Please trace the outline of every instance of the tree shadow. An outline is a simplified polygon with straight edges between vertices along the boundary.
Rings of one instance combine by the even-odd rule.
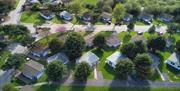
[[[83,81],[76,80],[72,80],[74,81],[70,84],[70,88],[69,91],[84,91],[85,87],[86,87],[87,79]]]
[[[60,91],[61,89],[61,85],[43,85],[39,87],[35,87],[35,91]]]
[[[97,55],[97,56],[101,58],[103,55],[103,51],[101,50],[95,49],[91,51]]]
[[[149,82],[145,80],[124,80],[114,79],[109,86],[110,86],[109,91],[150,91],[150,89]]]

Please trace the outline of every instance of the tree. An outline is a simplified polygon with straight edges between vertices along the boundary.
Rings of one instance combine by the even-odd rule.
[[[121,78],[127,78],[127,76],[131,74],[134,68],[134,64],[133,63],[130,59],[126,58],[127,59],[123,59],[119,61],[116,65],[115,71],[117,75],[118,79],[119,78],[123,77]]]
[[[136,41],[134,42],[136,46],[135,51],[137,53],[141,53],[139,54],[143,53],[146,53],[147,51],[147,45],[142,41]]]
[[[76,59],[81,56],[83,51],[85,47],[85,41],[83,37],[79,34],[75,32],[69,32],[67,35],[64,45],[65,52],[69,58],[70,60],[75,61],[75,59]]]
[[[156,29],[155,25],[154,25],[152,26],[148,29],[149,34],[150,33],[154,33]]]
[[[139,54],[135,57],[134,64],[135,62],[135,67],[137,75],[141,77],[142,79],[147,78],[150,74],[151,76],[152,71],[151,68],[152,60],[148,54]]]
[[[1,42],[0,40],[0,52],[6,48],[8,44],[5,42]]]
[[[12,8],[13,10],[14,6],[15,0],[0,0],[0,4],[1,8],[0,6],[0,12],[1,14],[6,13],[8,13]]]
[[[13,68],[17,69],[21,67],[21,66],[26,60],[26,58],[24,54],[15,54],[11,56],[10,56],[2,67],[3,70],[7,70]]]
[[[82,1],[76,0],[72,1],[69,5],[69,10],[70,10],[74,13],[75,13],[76,16],[80,11],[81,13],[81,11],[83,7],[82,8],[82,3],[78,3]]]
[[[147,52],[147,48],[144,42],[142,41],[136,41],[134,42],[126,43],[123,45],[122,45],[121,49],[120,49],[122,53],[126,55],[128,58],[133,59],[135,58],[138,53],[143,54],[141,53],[146,53]]]
[[[127,12],[135,16],[136,18],[139,14],[140,16],[141,10],[141,5],[140,5],[136,2],[133,1],[126,3],[125,6]]]
[[[124,17],[125,13],[125,7],[121,4],[120,3],[116,5],[113,11],[113,16],[116,20],[116,21],[120,20]]]
[[[34,41],[35,41],[35,37],[33,37],[29,35],[25,36],[27,37],[23,37],[25,38],[20,41],[24,46],[31,46]]]
[[[56,38],[50,41],[52,42],[49,42],[49,47],[50,51],[54,54],[60,52],[62,50],[64,43],[58,39]]]
[[[66,68],[64,64],[63,64],[58,60],[56,61],[54,61],[49,64],[48,65],[46,71],[46,75],[47,73],[48,80],[55,81],[59,81],[65,76],[67,68],[66,70]]]
[[[135,27],[134,22],[130,22],[127,26],[128,30],[134,30],[134,25]]]
[[[4,91],[18,91],[14,86],[13,84],[7,84],[3,86],[2,89]]]
[[[176,50],[179,54],[180,52],[180,41],[179,39],[176,43],[176,47],[175,45],[176,49]]]
[[[173,23],[169,24],[168,27],[167,31],[170,35],[171,38],[173,33],[174,34],[176,32],[178,25],[179,24]]]
[[[94,46],[99,50],[101,50],[101,49],[105,47],[103,46],[107,44],[106,43],[104,35],[100,34],[96,36],[95,37],[93,41]]]
[[[147,42],[148,49],[152,51],[153,52],[155,52],[157,50],[164,50],[164,49],[166,46],[166,42],[164,37],[158,36],[160,37],[150,38]]]
[[[80,80],[80,81],[87,80],[87,77],[90,75],[91,71],[90,65],[86,62],[80,62],[82,63],[78,64],[75,70],[75,74],[74,75],[75,79]]]

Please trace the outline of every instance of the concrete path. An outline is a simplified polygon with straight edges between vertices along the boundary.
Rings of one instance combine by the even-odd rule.
[[[5,24],[18,24],[20,21],[21,15],[21,11],[20,13],[22,5],[25,5],[23,4],[27,1],[25,0],[20,0],[18,5],[17,5],[16,9],[12,11],[9,13],[10,19],[11,20],[7,20],[9,21],[2,23]]]

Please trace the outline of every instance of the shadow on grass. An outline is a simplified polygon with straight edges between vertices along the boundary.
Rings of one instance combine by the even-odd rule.
[[[70,84],[70,88],[69,91],[84,91],[85,87],[86,87],[87,79],[83,81],[73,80],[74,81]]]
[[[36,86],[35,91],[61,91],[61,85],[43,85],[39,87],[37,87]]]

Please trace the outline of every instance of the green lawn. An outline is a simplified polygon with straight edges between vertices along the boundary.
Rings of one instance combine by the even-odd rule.
[[[26,23],[34,23],[38,22],[41,23],[45,23],[45,19],[42,18],[38,12],[31,12],[31,13],[27,11],[23,12],[22,11],[22,15],[20,21]]]
[[[125,43],[129,42],[132,36],[136,35],[136,32],[132,31],[133,32],[128,33],[130,32],[122,32],[118,34],[118,36],[122,41],[123,39],[123,43]]]
[[[144,38],[148,38],[147,39],[149,38],[156,37],[158,36],[158,33],[156,32],[152,33],[144,32],[143,34]]]
[[[108,65],[105,63],[107,57],[108,57],[112,54],[117,50],[119,49],[117,48],[110,48],[112,49],[107,49],[100,51],[99,51],[95,49],[92,50],[93,54],[94,53],[100,58],[98,66],[98,70],[101,71],[102,71],[103,78],[106,79],[114,79],[115,75],[115,73],[113,69]]]
[[[5,62],[6,59],[10,56],[10,52],[8,51],[4,51],[0,52],[0,69],[1,67]]]
[[[135,87],[137,88],[133,87],[134,88],[130,87],[114,87],[104,86],[100,87],[94,86],[65,86],[53,85],[49,85],[51,86],[47,86],[35,87],[33,88],[37,91],[179,91],[180,89],[180,88],[152,88],[148,87],[144,88],[139,88]]]

